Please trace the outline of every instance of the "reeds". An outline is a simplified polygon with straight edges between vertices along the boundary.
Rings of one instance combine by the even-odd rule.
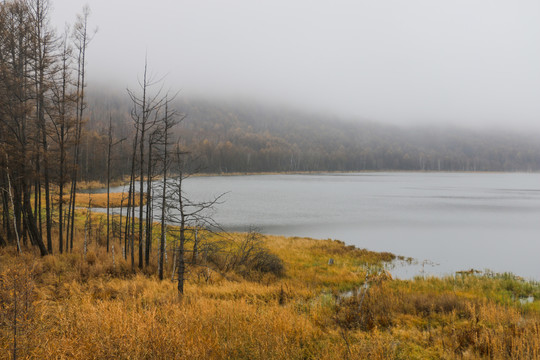
[[[454,277],[417,279],[409,281],[392,280],[380,265],[392,256],[349,247],[338,241],[270,236],[264,240],[269,251],[284,260],[285,276],[244,277],[234,271],[223,274],[198,267],[190,267],[184,296],[179,297],[174,283],[169,280],[159,281],[151,272],[132,272],[131,266],[118,256],[113,264],[111,256],[95,240],[84,258],[78,244],[73,254],[35,257],[27,248],[20,257],[11,249],[0,249],[0,358],[13,358],[13,315],[14,288],[27,315],[21,315],[17,335],[18,358],[51,359],[73,358],[82,359],[529,359],[540,358],[540,319],[538,307],[538,285],[507,275],[462,275]],[[534,303],[522,305],[518,296],[536,296]],[[353,290],[352,295],[344,296],[346,290]]]
[[[76,200],[76,206],[86,208],[90,202],[92,208],[107,208],[107,193],[77,193]],[[109,206],[112,208],[118,208],[122,206],[127,206],[127,193],[109,193]],[[132,206],[138,206],[140,202],[137,193],[134,200],[132,199]],[[143,203],[145,203],[146,199],[143,199]]]

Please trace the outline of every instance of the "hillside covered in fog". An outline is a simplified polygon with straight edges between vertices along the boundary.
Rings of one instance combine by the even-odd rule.
[[[251,172],[342,171],[540,171],[540,143],[537,134],[524,134],[498,130],[475,130],[453,127],[417,126],[401,127],[370,122],[346,120],[275,106],[260,105],[247,102],[215,101],[200,99],[185,100],[179,97],[175,105],[176,109],[186,117],[176,131],[175,138],[180,139],[181,144],[197,158],[203,172],[216,173]],[[131,105],[126,95],[120,94],[113,96],[95,96],[89,100],[90,117],[86,147],[94,149],[105,143],[109,116],[113,119],[115,137],[128,137],[134,130],[129,114]],[[91,151],[83,155],[87,174],[102,178],[104,173],[104,161],[100,161],[101,153]],[[128,157],[132,145],[125,141],[117,153],[116,175],[128,173]]]

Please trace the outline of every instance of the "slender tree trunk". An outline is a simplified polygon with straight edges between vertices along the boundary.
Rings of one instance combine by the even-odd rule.
[[[126,209],[126,218],[124,236],[124,246],[125,250],[124,257],[127,262],[127,253],[129,249],[129,236],[130,230],[129,232],[130,226],[130,212],[132,193],[131,195],[132,189],[132,179],[130,179],[128,195],[128,203]]]
[[[131,254],[130,252],[131,257],[132,269],[135,270],[135,208],[136,210],[135,201],[135,195],[136,197],[135,191],[132,192],[133,200],[132,198],[133,204],[131,214],[131,235],[130,239],[131,243],[130,245],[131,249],[130,248]],[[133,189],[135,189],[135,184],[133,184]]]
[[[60,151],[59,174],[59,216],[58,220],[59,240],[59,252],[63,254],[64,235],[63,237],[64,223],[64,193],[66,157],[66,103],[67,99],[66,95],[67,89],[67,46],[66,48],[67,38],[64,41],[64,50],[62,56],[62,80],[60,112],[60,136],[59,143]],[[66,242],[66,252],[68,250]]]
[[[119,245],[122,246],[122,241],[123,235],[122,237],[123,217],[123,208],[124,196],[124,192],[122,189],[122,194],[120,206],[120,213],[119,220],[118,233]],[[125,259],[125,251],[126,253],[125,243],[124,245],[122,255]]]
[[[9,195],[11,199],[12,207],[13,205],[14,221],[14,227],[16,238],[17,249],[19,254],[22,253],[22,252],[19,235],[18,228],[17,214],[15,210],[15,204],[13,198],[11,186],[11,183],[9,175],[9,169],[7,166],[8,161],[7,154],[6,155],[6,166],[7,178]]]
[[[172,245],[174,250],[173,253],[172,265],[171,278],[171,282],[173,282],[176,274],[177,260],[176,262],[177,252],[177,245],[176,240],[173,240],[173,244]]]
[[[68,252],[69,250],[69,242],[71,230],[71,215],[73,199],[73,194],[72,190],[73,186],[72,182],[70,188],[69,192],[68,205],[66,220],[67,218],[66,229],[66,236],[65,251]]]
[[[70,218],[68,222],[69,232],[69,238],[66,238],[66,250],[72,252],[73,248],[74,227],[75,215],[76,188],[77,179],[77,170],[74,170],[72,179],[70,199],[70,209],[69,213]],[[76,149],[76,155],[78,152]]]
[[[152,195],[151,197],[152,191],[151,185],[152,181],[152,150],[153,146],[152,141],[149,141],[148,159],[147,180],[146,203],[146,234],[145,243],[146,247],[145,256],[145,265],[149,266],[150,253],[151,249],[152,231]]]
[[[86,256],[88,248],[88,238],[91,231],[91,197],[89,197],[89,199],[86,216],[85,225],[85,232],[83,249],[83,253],[86,258]]]
[[[43,157],[44,176],[45,198],[46,222],[47,248],[49,253],[52,254],[52,238],[51,229],[52,225],[51,216],[50,190],[49,170],[47,148],[47,137],[45,127],[44,120],[43,118],[42,130],[42,142],[44,150]],[[40,110],[42,107],[40,105]],[[41,209],[40,206],[39,213]],[[43,117],[45,116],[42,114]]]
[[[37,219],[39,232],[41,238],[43,233],[42,228],[42,211],[41,213],[42,205],[42,189],[41,182],[39,176],[38,176],[36,180],[37,184],[37,190],[36,188],[37,195],[35,207],[34,217]],[[41,170],[40,171],[39,159],[38,162],[36,166],[36,170],[37,174],[40,174]]]
[[[192,262],[193,264],[197,264],[198,260],[198,241],[199,243],[198,234],[198,228],[195,228],[194,231],[194,240],[193,249]]]
[[[129,235],[130,244],[130,250],[132,269],[134,270],[135,265],[134,254],[134,240],[135,206],[135,201],[134,203],[135,195],[135,167],[136,153],[138,142],[138,130],[136,127],[136,132],[134,141],[133,145],[133,149],[131,161],[131,165],[130,182],[128,198],[127,216],[125,236],[126,236],[126,243]],[[131,224],[131,231],[128,229]],[[130,206],[131,208],[131,215],[130,212]]]
[[[141,133],[139,150],[140,148],[140,173],[139,196],[139,266],[142,270],[143,264],[143,220],[144,184],[144,150],[145,134],[147,122],[148,118],[146,93],[147,89],[147,65],[145,61],[145,68],[143,78],[143,90],[142,103],[142,118],[139,124],[141,128],[140,131]]]
[[[180,212],[180,236],[178,249],[177,254],[177,272],[178,282],[177,286],[179,294],[183,296],[184,290],[185,261],[184,257],[186,218],[184,210],[184,200],[182,194],[182,188],[183,176],[181,168],[182,165],[180,165],[179,178],[177,186],[178,186],[178,196],[179,198],[178,209]],[[178,157],[180,157],[180,153],[178,153]],[[178,159],[180,164],[181,159]]]
[[[107,231],[106,238],[106,242],[107,254],[109,251],[109,243],[110,239],[109,236],[110,230],[109,232],[110,222],[110,173],[111,159],[112,137],[112,121],[111,116],[109,120],[108,141],[107,164],[107,210],[106,233]]]
[[[7,242],[11,243],[13,240],[13,236],[11,232],[10,217],[9,202],[10,204],[8,192],[2,189],[2,199],[3,209],[2,213],[3,217],[3,228],[6,233],[7,237]],[[6,171],[2,171],[2,180],[6,187],[8,183]],[[13,211],[14,215],[16,213]]]
[[[85,77],[85,73],[86,51],[89,40],[87,30],[87,23],[90,12],[89,8],[85,6],[83,9],[83,14],[76,26],[76,36],[78,43],[78,48],[79,52],[78,57],[77,84],[77,99],[76,103],[77,107],[77,131],[75,147],[74,169],[72,183],[72,202],[70,240],[70,251],[73,251],[73,245],[75,209],[77,182],[77,176],[80,160],[80,147],[82,128],[83,114],[85,109],[84,94],[84,90],[86,86]]]
[[[180,204],[181,210],[181,214],[180,235],[179,244],[177,258],[177,274],[178,280],[177,278],[178,283],[177,288],[180,295],[183,295],[184,291],[185,266],[184,251],[185,253],[185,213],[184,215],[182,200],[180,200],[181,206]],[[180,199],[183,197],[180,194]]]
[[[166,225],[165,221],[167,202],[166,203],[167,185],[167,157],[168,151],[167,147],[168,143],[168,130],[169,129],[165,128],[164,141],[164,148],[163,171],[162,191],[161,214],[161,230],[160,243],[159,266],[159,279],[163,281],[164,275],[164,255],[165,251]],[[168,114],[166,109],[165,119],[167,119]]]
[[[144,202],[144,172],[143,168],[144,158],[144,124],[141,130],[140,153],[140,168],[139,191],[139,252],[139,268],[143,269],[143,256],[144,224],[144,218],[143,214]]]
[[[16,186],[10,186],[14,192],[10,194],[13,208],[14,226],[15,233],[16,233],[18,238],[22,238],[23,243],[26,247],[27,243],[26,237],[24,233],[23,222],[23,215],[21,203],[22,203],[21,199],[21,195]],[[9,171],[7,175],[9,176]],[[8,179],[9,182],[9,177]]]
[[[60,152],[59,165],[59,213],[58,217],[59,245],[59,252],[63,254],[64,248],[64,197],[65,173],[67,172],[66,165],[66,127],[67,92],[68,70],[68,60],[69,52],[67,42],[68,33],[66,29],[62,44],[63,46],[63,51],[61,55],[62,67],[61,90],[58,96],[58,102],[57,107],[59,111],[60,132],[58,138],[58,143]],[[68,205],[72,205],[70,201]],[[68,224],[69,222],[69,214],[68,216]],[[66,251],[68,249],[66,243]]]
[[[27,224],[27,231],[29,232],[32,242],[38,246],[40,250],[41,256],[44,256],[48,254],[48,252],[39,234],[38,227],[37,229],[35,218],[33,217],[32,208],[30,202],[30,196],[28,190],[24,188],[23,193],[23,202],[25,217]],[[24,180],[23,183],[24,186]]]
[[[38,190],[40,186],[38,179],[40,177],[36,177],[35,181],[34,182],[34,217],[38,218],[38,213],[37,213],[39,208],[38,205],[39,205],[38,201],[39,197],[39,194]],[[38,169],[38,165],[39,166],[37,162],[39,160],[36,160],[36,169]],[[39,170],[35,171],[39,174]]]

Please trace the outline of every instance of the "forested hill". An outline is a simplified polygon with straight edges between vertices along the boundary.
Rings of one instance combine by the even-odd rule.
[[[197,155],[205,172],[227,173],[232,172],[342,171],[377,170],[474,171],[540,171],[540,134],[520,134],[516,132],[468,130],[459,128],[419,126],[413,127],[400,127],[369,122],[354,122],[277,106],[264,106],[246,102],[213,101],[200,99],[191,100],[179,99],[174,107],[187,116],[175,135],[188,150]],[[115,132],[117,137],[130,137],[133,127],[129,115],[130,103],[126,96],[95,97],[89,100],[89,108],[92,115],[88,125],[90,142],[104,141],[110,113],[116,123]],[[104,162],[89,160],[99,168],[94,169],[94,174],[100,174],[99,164]],[[128,154],[131,144],[125,141],[123,153]],[[120,172],[128,162],[124,161],[115,168]],[[89,157],[103,155],[98,153],[90,153]]]

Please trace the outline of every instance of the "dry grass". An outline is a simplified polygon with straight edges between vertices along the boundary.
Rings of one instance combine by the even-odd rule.
[[[107,208],[107,193],[96,193],[92,194],[84,193],[77,193],[76,200],[76,207],[87,207],[89,203],[89,200],[91,200],[91,207],[98,208]],[[109,195],[110,207],[114,208],[118,208],[122,206],[127,206],[127,197],[128,197],[127,193],[110,193]],[[134,206],[139,206],[140,202],[140,199],[137,192]],[[143,205],[147,202],[143,199]]]
[[[80,190],[85,190],[102,189],[107,187],[105,186],[107,186],[105,182],[95,181],[83,181],[77,183],[77,188]],[[127,177],[119,180],[115,180],[111,181],[110,186],[113,187],[120,186],[129,182],[129,177]]]
[[[172,281],[157,281],[154,274],[156,257],[154,250],[150,270],[132,273],[131,265],[123,260],[117,251],[115,261],[94,238],[85,257],[81,255],[81,235],[79,233],[74,253],[38,258],[28,248],[20,257],[11,249],[0,250],[0,358],[12,358],[14,303],[18,305],[18,358],[54,359],[422,359],[540,359],[540,319],[537,300],[525,307],[509,295],[537,294],[539,286],[508,276],[463,275],[455,278],[433,278],[404,281],[393,280],[381,269],[382,261],[391,259],[393,255],[376,253],[347,246],[338,241],[270,236],[264,241],[268,249],[285,261],[285,277],[263,276],[249,282],[234,272],[223,274],[202,268],[190,267],[184,296],[180,298]],[[342,291],[357,289],[353,296],[343,297]],[[167,275],[170,280],[170,258]],[[331,257],[334,265],[327,264]],[[369,286],[363,287],[366,278]],[[236,241],[244,235],[236,235]]]
[[[89,200],[91,200],[90,205],[94,208],[107,208],[107,193],[77,193],[76,197],[76,201],[75,206],[81,208],[87,208],[89,204]],[[122,206],[126,207],[128,202],[128,193],[109,193],[110,208],[118,208]],[[59,195],[55,193],[52,197],[54,206],[57,206],[59,202]],[[136,193],[135,204],[134,206],[139,206],[140,202],[139,193]],[[64,203],[67,204],[69,200],[69,194],[65,193],[63,199]],[[146,199],[143,199],[143,204],[146,204]]]

